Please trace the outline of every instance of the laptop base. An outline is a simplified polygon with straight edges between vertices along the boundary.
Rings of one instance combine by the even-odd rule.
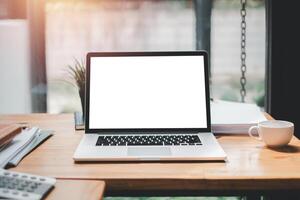
[[[168,145],[164,146],[95,146],[100,134],[85,134],[72,158],[76,161],[143,161],[190,161],[201,160],[205,161],[212,160],[220,160],[224,161],[226,159],[226,155],[221,147],[212,133],[202,133],[198,134],[198,135],[203,144],[201,145],[185,146],[181,145],[177,146]]]

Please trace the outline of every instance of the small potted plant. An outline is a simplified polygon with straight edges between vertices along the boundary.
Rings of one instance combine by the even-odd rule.
[[[85,65],[83,60],[80,62],[79,60],[75,59],[74,65],[68,65],[68,72],[71,77],[73,86],[74,85],[78,88],[79,96],[81,101],[82,113],[83,118],[84,118],[85,110],[85,81],[86,83],[85,74],[86,70]]]

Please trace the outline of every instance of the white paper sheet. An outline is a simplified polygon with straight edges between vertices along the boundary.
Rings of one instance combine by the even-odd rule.
[[[50,130],[43,130],[39,129],[38,133],[36,134],[35,135],[31,142],[27,145],[17,154],[11,159],[9,161],[8,165],[11,166],[17,166],[20,161],[29,153],[41,143],[53,134],[54,131]]]
[[[11,142],[0,149],[0,168],[4,168],[10,160],[11,159],[17,154],[25,148],[33,139],[38,131],[38,127],[34,127],[28,130],[23,130],[22,133],[18,134]]]

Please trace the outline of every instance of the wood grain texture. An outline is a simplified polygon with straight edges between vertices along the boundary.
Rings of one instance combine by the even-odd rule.
[[[98,200],[103,198],[104,188],[105,184],[103,181],[87,180],[57,180],[55,187],[48,195],[45,200],[56,200],[60,199],[73,200]]]
[[[74,152],[83,134],[83,131],[75,132],[73,118],[72,114],[55,115],[41,114],[32,114],[34,115],[12,116],[0,116],[0,120],[26,122],[33,126],[38,126],[45,129],[55,129],[54,136],[49,139],[24,159],[14,170],[60,178],[75,179],[92,179],[105,180],[106,184],[106,188],[110,191],[125,190],[213,190],[228,190],[289,189],[300,189],[300,141],[294,137],[289,146],[278,149],[272,149],[265,147],[263,143],[255,140],[245,135],[218,135],[217,139],[227,154],[229,159],[225,162],[153,162],[149,163],[141,162],[137,162],[131,163],[127,162],[119,163],[113,162],[75,163],[72,158]]]

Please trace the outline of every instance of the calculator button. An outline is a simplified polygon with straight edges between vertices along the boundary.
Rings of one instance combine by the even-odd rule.
[[[12,194],[17,195],[20,193],[18,191],[14,191],[13,193],[12,191]]]
[[[43,178],[38,179],[41,181],[45,181],[47,179]]]
[[[18,177],[20,175],[17,174],[13,174],[13,177]]]
[[[17,189],[21,191],[25,190],[24,189],[24,187],[18,187]]]
[[[4,172],[4,175],[8,176],[10,173],[8,172]]]
[[[3,193],[8,193],[9,191],[10,190],[5,190],[7,189],[3,190]]]
[[[31,177],[32,180],[36,180],[38,178],[34,177]]]
[[[22,178],[27,178],[29,176],[26,175],[22,175]]]
[[[32,189],[36,189],[38,187],[34,185],[31,186]]]
[[[23,193],[22,196],[24,197],[28,197],[28,194],[27,193]]]

